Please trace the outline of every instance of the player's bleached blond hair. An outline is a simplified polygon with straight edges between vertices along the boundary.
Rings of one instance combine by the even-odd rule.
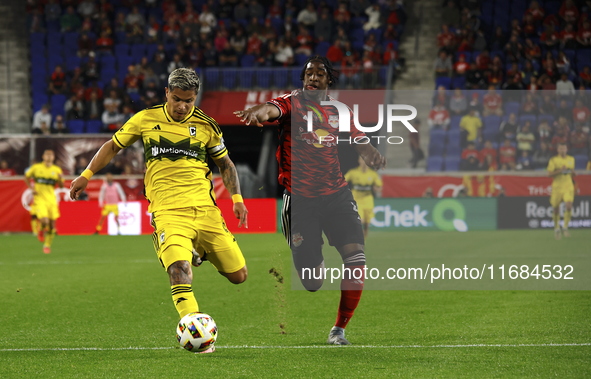
[[[170,92],[177,88],[184,91],[188,91],[192,90],[198,93],[200,89],[200,80],[194,69],[186,68],[178,68],[171,72],[168,78],[168,88]]]

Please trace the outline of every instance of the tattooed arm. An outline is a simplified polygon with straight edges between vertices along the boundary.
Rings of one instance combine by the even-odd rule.
[[[241,194],[239,181],[235,165],[227,154],[225,156],[219,159],[214,159],[214,161],[220,170],[224,185],[230,193],[232,195]],[[248,227],[247,218],[248,211],[243,202],[235,202],[233,208],[234,213],[239,222],[238,226],[241,227],[243,224],[246,228]]]

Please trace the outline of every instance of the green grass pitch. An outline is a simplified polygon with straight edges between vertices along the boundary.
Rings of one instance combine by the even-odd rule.
[[[591,291],[366,291],[359,307],[347,330],[347,336],[354,346],[325,346],[326,336],[335,319],[339,293],[334,291],[305,292],[291,289],[291,256],[281,235],[237,235],[249,269],[249,279],[238,287],[228,282],[207,263],[194,270],[194,289],[202,311],[213,315],[219,327],[218,350],[213,354],[197,355],[184,351],[177,346],[175,334],[177,315],[171,300],[167,275],[156,260],[149,236],[57,236],[51,255],[42,255],[40,243],[31,235],[0,236],[0,378],[173,378],[178,377],[241,378],[366,378],[419,377],[426,378],[591,377]],[[454,247],[451,241],[461,239],[472,246],[483,246],[505,252],[527,243],[529,249],[579,249],[582,254],[590,254],[591,231],[575,230],[571,239],[554,241],[552,231],[502,231],[458,233],[430,232],[401,232],[396,234],[396,245],[427,249],[429,245],[438,247],[439,255]],[[382,237],[376,231],[367,241],[368,266],[371,261],[372,248]],[[284,277],[283,283],[270,273],[271,269]]]

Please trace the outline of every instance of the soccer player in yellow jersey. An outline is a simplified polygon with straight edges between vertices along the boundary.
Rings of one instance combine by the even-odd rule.
[[[56,183],[63,188],[62,169],[54,164],[55,154],[53,150],[45,150],[42,157],[42,162],[34,164],[26,173],[25,178],[26,185],[33,191],[34,198],[33,202],[37,218],[41,224],[38,228],[38,234],[40,241],[44,243],[43,252],[48,255],[51,251],[51,245],[56,233],[55,222],[60,216],[57,198],[54,191]]]
[[[247,277],[247,269],[243,255],[235,239],[226,227],[220,211],[216,205],[211,173],[206,160],[211,157],[219,168],[225,186],[232,196],[234,216],[239,220],[238,227],[247,226],[247,211],[242,198],[236,169],[229,157],[217,122],[194,105],[200,86],[200,81],[194,70],[186,68],[178,68],[168,76],[168,86],[165,90],[166,103],[146,109],[137,113],[120,128],[97,152],[85,171],[71,183],[70,197],[74,200],[84,190],[91,176],[107,165],[120,150],[129,146],[141,138],[144,145],[146,166],[145,189],[154,226],[153,240],[158,258],[169,275],[173,302],[181,318],[192,312],[199,312],[199,308],[191,287],[193,277],[191,263],[197,267],[204,257],[213,264],[219,273],[235,284],[243,283]]]
[[[557,155],[551,158],[548,164],[547,169],[549,176],[553,178],[550,202],[553,209],[554,232],[556,239],[560,239],[562,236],[569,237],[568,225],[571,219],[572,205],[574,198],[574,185],[573,178],[575,175],[574,171],[575,167],[575,160],[573,156],[567,155],[567,145],[564,143],[559,143],[557,147]],[[564,219],[562,230],[560,227],[560,203],[565,202]]]
[[[345,176],[345,179],[351,187],[353,196],[357,204],[358,212],[363,224],[363,232],[365,237],[367,237],[369,228],[370,221],[374,216],[374,193],[378,193],[381,189],[382,185],[382,181],[378,173],[372,169],[368,167],[364,160],[359,156],[359,166],[348,171]]]

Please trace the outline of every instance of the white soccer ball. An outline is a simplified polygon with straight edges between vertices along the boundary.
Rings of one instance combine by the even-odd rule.
[[[213,346],[217,338],[217,327],[215,322],[212,317],[204,313],[193,312],[183,317],[179,322],[177,328],[177,339],[181,347],[192,352],[201,352],[206,350]]]

